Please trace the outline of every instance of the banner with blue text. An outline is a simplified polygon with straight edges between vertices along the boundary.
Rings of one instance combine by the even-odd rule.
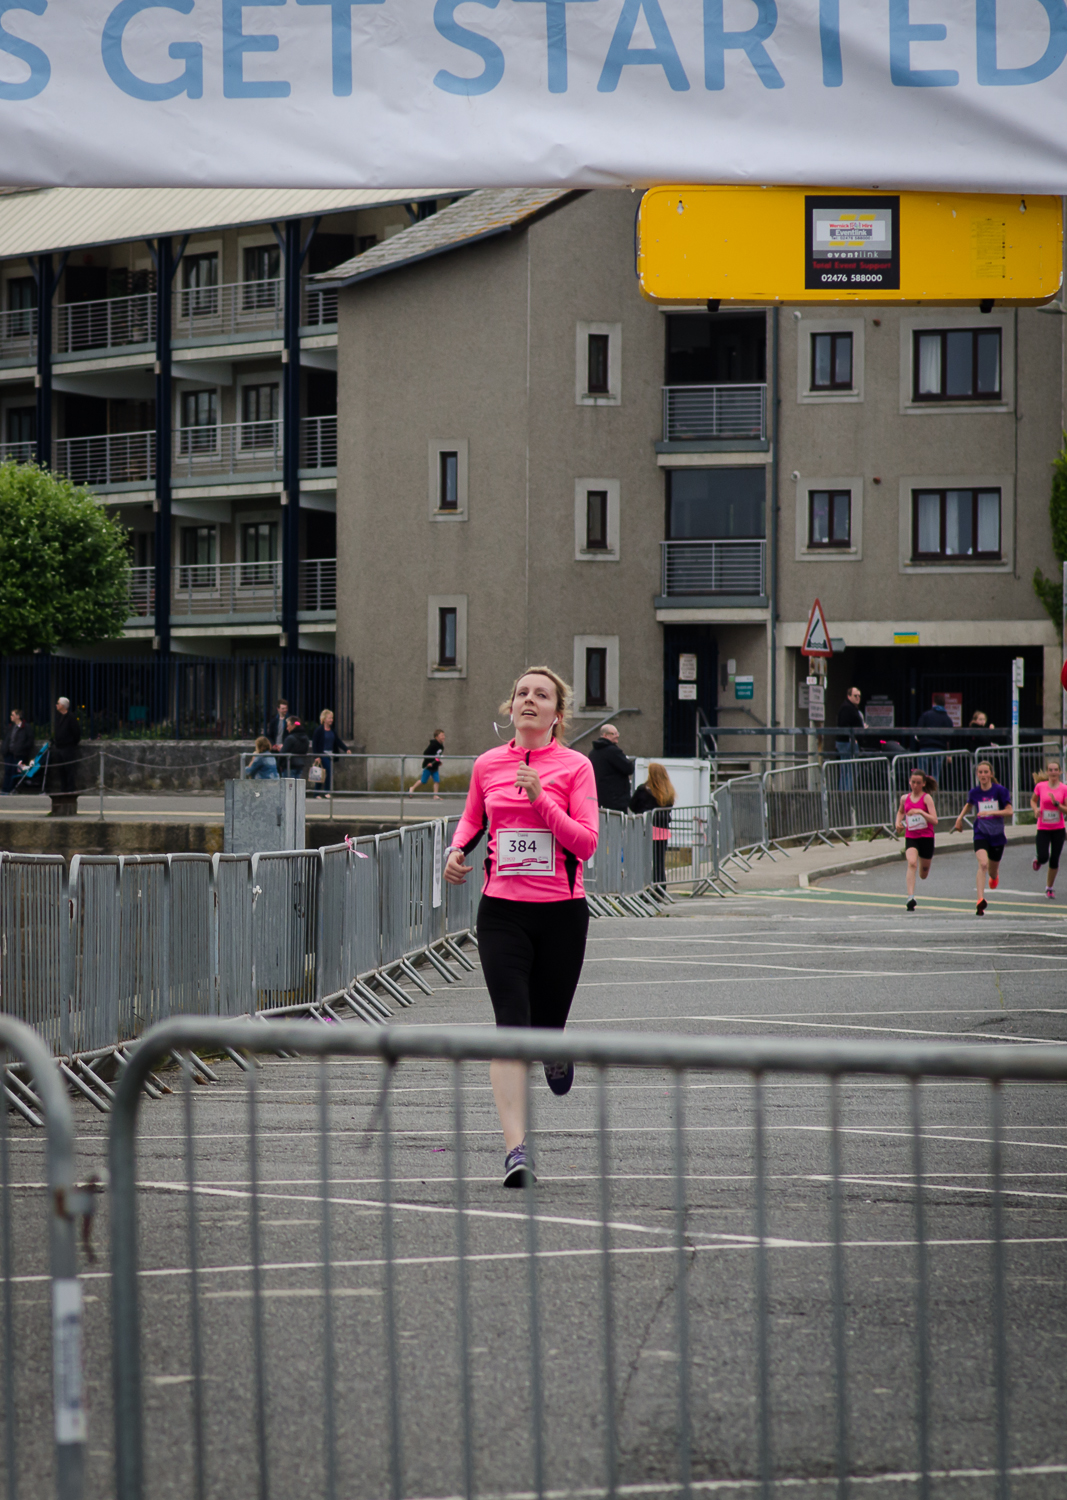
[[[1067,193],[1067,0],[816,0],[507,0],[55,0],[0,0],[0,181],[11,184],[357,187],[641,185],[659,181],[846,185]]]

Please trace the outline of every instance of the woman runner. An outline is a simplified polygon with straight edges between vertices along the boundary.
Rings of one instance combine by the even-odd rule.
[[[1061,767],[1058,761],[1050,760],[1047,765],[1045,775],[1035,786],[1031,799],[1031,806],[1037,816],[1036,856],[1033,861],[1033,869],[1037,871],[1047,862],[1046,898],[1055,899],[1054,886],[1065,838],[1064,806],[1067,801],[1067,787],[1061,779]]]
[[[569,687],[547,666],[523,672],[502,708],[514,726],[514,739],[483,754],[475,762],[465,809],[448,855],[443,877],[452,884],[463,884],[473,868],[463,861],[488,826],[487,877],[476,926],[479,955],[498,1026],[564,1028],[582,968],[589,918],[581,868],[596,850],[600,818],[591,761],[563,743],[570,698]],[[506,1152],[503,1186],[518,1188],[536,1180],[525,1142],[526,1065],[520,1061],[492,1061],[491,1084],[503,1131]],[[555,1095],[567,1094],[574,1080],[573,1064],[545,1064],[546,1080]]]
[[[931,793],[937,789],[937,781],[916,767],[909,775],[910,792],[901,797],[896,818],[896,832],[905,831],[905,852],[907,863],[906,885],[908,898],[905,908],[910,912],[916,909],[915,889],[917,869],[921,879],[925,880],[928,876],[934,852],[934,841],[938,819]]]
[[[954,825],[954,832],[961,832],[964,818],[969,809],[974,809],[976,816],[973,827],[974,845],[978,866],[976,915],[983,916],[987,908],[985,889],[987,875],[990,890],[996,889],[999,882],[1000,861],[1006,846],[1005,819],[1014,813],[1008,790],[994,780],[992,765],[986,760],[976,766],[977,785],[970,790],[967,800]]]

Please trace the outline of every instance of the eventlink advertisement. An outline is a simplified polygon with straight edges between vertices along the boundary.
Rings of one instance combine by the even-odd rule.
[[[947,187],[1060,194],[1067,191],[1067,0],[752,0],[256,0],[0,0],[0,179],[8,184],[407,187],[643,185],[654,181],[814,183],[855,189]],[[812,275],[893,276],[893,221],[829,200],[810,225]]]

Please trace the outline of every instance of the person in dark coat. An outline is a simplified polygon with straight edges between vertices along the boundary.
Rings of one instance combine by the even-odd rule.
[[[601,807],[624,811],[628,809],[630,797],[630,784],[636,763],[624,755],[619,746],[619,733],[616,726],[610,724],[603,727],[600,738],[594,741],[590,757],[596,782],[598,802]]]
[[[1,746],[5,768],[2,795],[11,794],[15,782],[21,773],[20,769],[33,760],[35,738],[32,726],[25,722],[21,710],[15,707],[11,710],[9,726],[3,737]]]
[[[287,700],[283,699],[278,702],[276,714],[268,720],[265,729],[266,736],[270,742],[272,751],[276,752],[280,750],[287,731],[287,722],[289,718],[289,706]]]
[[[55,723],[49,755],[49,766],[55,770],[54,780],[56,791],[67,796],[75,791],[76,775],[76,764],[80,757],[79,748],[81,737],[81,728],[77,717],[71,712],[69,699],[61,697],[57,700]]]
[[[433,800],[440,800],[440,772],[445,740],[445,729],[436,729],[423,754],[421,779],[408,788],[408,795],[414,794],[420,786],[433,782]]]
[[[944,693],[933,693],[930,707],[918,719],[916,728],[934,730],[933,734],[915,735],[915,747],[921,751],[946,750],[949,745],[944,732],[954,730],[954,723],[944,707]],[[942,773],[943,756],[925,754],[916,763],[927,774],[940,781]]]
[[[325,777],[315,785],[311,795],[318,796],[323,794],[330,795],[332,784],[333,757],[340,754],[348,754],[348,748],[334,729],[334,712],[326,708],[319,714],[320,722],[313,735],[311,749],[315,760],[313,764],[323,765]]]
[[[291,715],[286,722],[286,732],[281,745],[281,771],[283,776],[298,780],[304,773],[306,758],[310,749],[310,740],[306,730],[297,717]]]

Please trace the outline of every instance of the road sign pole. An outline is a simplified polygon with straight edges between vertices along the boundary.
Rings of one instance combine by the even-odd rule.
[[[1012,779],[1011,794],[1013,807],[1017,808],[1020,794],[1020,765],[1019,742],[1020,706],[1020,688],[1023,682],[1024,658],[1014,658],[1012,665]]]

